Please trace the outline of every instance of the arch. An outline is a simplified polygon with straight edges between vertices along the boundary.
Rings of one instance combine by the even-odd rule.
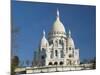
[[[58,51],[56,49],[55,51],[55,55],[57,58],[58,54]]]
[[[58,62],[54,62],[54,65],[58,65]]]
[[[42,54],[41,59],[45,59],[45,56],[43,55]]]
[[[73,64],[72,63],[71,59],[69,62],[69,65]]]
[[[59,57],[64,58],[64,53],[62,49],[60,52],[61,56]]]
[[[49,45],[53,44],[53,40],[52,39],[49,43]]]
[[[71,50],[71,47],[69,47],[69,50]]]
[[[49,65],[52,65],[52,62],[49,62]]]
[[[62,40],[60,38],[59,43],[60,44],[62,44]]]
[[[53,49],[50,54],[50,58],[53,58]]]
[[[62,61],[58,64],[63,65],[64,63]]]
[[[73,56],[73,54],[69,54],[69,58],[72,58]]]

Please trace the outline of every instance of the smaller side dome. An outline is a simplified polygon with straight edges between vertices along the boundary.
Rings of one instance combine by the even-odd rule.
[[[72,38],[68,38],[68,44],[67,42],[68,46],[69,46],[73,48],[75,48],[74,42]]]
[[[74,42],[71,36],[71,31],[69,30],[67,42],[67,45],[73,48],[75,48]]]
[[[43,29],[43,36],[41,40],[41,44],[40,42],[41,47],[45,47],[48,46],[48,41],[45,36],[45,31]]]

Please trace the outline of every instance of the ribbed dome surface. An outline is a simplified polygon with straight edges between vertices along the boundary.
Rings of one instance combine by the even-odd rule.
[[[64,26],[60,20],[59,21],[59,17],[57,17],[56,21],[54,23],[52,28],[52,32],[62,32],[66,33]]]
[[[57,16],[56,21],[55,21],[51,30],[51,32],[61,32],[66,33],[64,26],[60,20],[59,11],[58,9],[57,11]]]

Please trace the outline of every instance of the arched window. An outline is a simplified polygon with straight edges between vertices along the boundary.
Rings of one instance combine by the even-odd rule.
[[[51,51],[50,58],[53,58],[53,51]]]
[[[69,54],[69,58],[73,57],[73,54]]]
[[[54,62],[54,65],[58,65],[58,63],[56,62]]]
[[[57,58],[58,54],[58,51],[56,49],[55,51],[55,55]]]
[[[49,62],[49,65],[52,65],[52,62]]]
[[[53,44],[53,40],[52,39],[49,43],[49,45]]]
[[[42,52],[45,52],[45,48],[42,48]]]
[[[59,40],[59,44],[62,44],[62,42],[63,41]]]
[[[69,50],[71,50],[71,47],[69,47]]]
[[[43,55],[45,59],[46,56],[46,49],[44,48],[42,48],[42,57]]]
[[[45,57],[46,56],[41,56],[41,59],[44,59]]]
[[[71,59],[69,62],[69,65],[73,64],[72,63]]]
[[[63,50],[61,50],[61,58],[65,57],[64,56]]]
[[[64,44],[63,40],[59,40],[59,44],[63,45]]]
[[[55,45],[58,46],[58,40],[55,40]]]
[[[63,62],[62,61],[58,64],[63,65]]]

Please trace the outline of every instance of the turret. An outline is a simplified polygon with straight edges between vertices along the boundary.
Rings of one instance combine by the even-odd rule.
[[[71,31],[69,30],[68,34],[67,45],[67,46],[71,48],[68,49],[72,48],[70,49],[74,48],[75,49],[74,41],[73,40],[71,36]]]
[[[45,36],[45,31],[43,29],[43,36],[40,43],[40,48],[43,49],[41,48],[46,48],[49,44],[48,45],[48,41]]]

